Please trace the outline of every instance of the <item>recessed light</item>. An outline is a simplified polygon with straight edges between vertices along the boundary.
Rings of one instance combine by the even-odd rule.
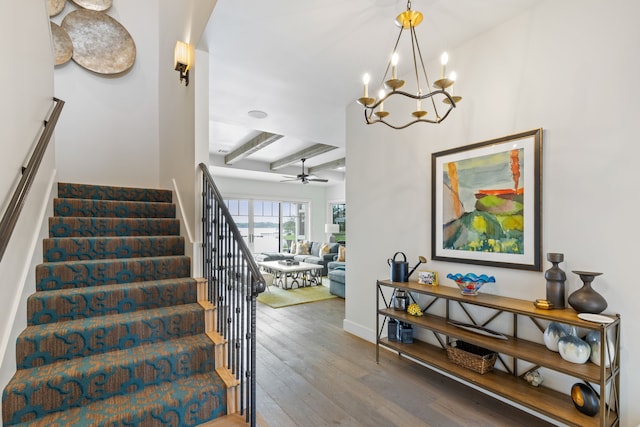
[[[248,112],[248,115],[253,118],[259,119],[263,119],[267,117],[268,116],[266,112],[259,110],[252,110]]]

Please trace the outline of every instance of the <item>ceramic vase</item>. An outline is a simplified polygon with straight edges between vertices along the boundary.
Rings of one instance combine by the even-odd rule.
[[[557,309],[565,308],[565,287],[566,273],[557,265],[564,260],[564,255],[561,253],[547,253],[547,260],[552,263],[552,267],[545,272],[546,284],[546,299],[552,303],[552,308]]]
[[[567,361],[578,364],[582,364],[589,360],[591,352],[591,348],[589,344],[576,336],[575,328],[571,328],[571,331],[569,335],[562,337],[558,340],[558,350],[562,358]]]
[[[591,350],[590,361],[595,364],[599,366],[601,365],[601,337],[600,332],[595,330],[589,332],[586,336],[585,340],[590,346]],[[615,357],[615,348],[613,342],[607,336],[607,341],[606,345],[604,363],[605,361],[605,367],[610,368],[611,362]]]
[[[557,322],[551,322],[545,330],[543,336],[544,342],[547,348],[552,351],[558,352],[558,343],[559,339],[570,334],[570,330],[568,326]]]
[[[593,388],[588,383],[576,383],[571,388],[571,396],[576,409],[588,416],[595,416],[599,411],[600,407],[599,396]]]
[[[600,313],[607,308],[607,302],[601,295],[592,288],[591,284],[594,278],[602,274],[602,273],[579,271],[572,271],[579,276],[583,282],[583,286],[571,294],[568,299],[568,303],[579,313]]]

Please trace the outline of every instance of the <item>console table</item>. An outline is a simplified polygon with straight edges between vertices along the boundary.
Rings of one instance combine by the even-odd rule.
[[[418,284],[417,282],[393,282],[386,280],[377,280],[376,309],[376,360],[379,364],[379,347],[385,347],[436,370],[445,372],[462,382],[470,383],[480,388],[564,423],[577,426],[619,426],[620,378],[619,354],[620,350],[620,315],[610,316],[611,323],[595,323],[581,320],[573,309],[542,310],[535,307],[531,301],[484,294],[473,296],[462,296],[458,288]],[[559,354],[549,350],[541,343],[546,321],[553,321],[588,330],[599,331],[601,345],[600,354],[605,354],[608,336],[614,345],[615,353],[609,367],[592,363],[576,364],[563,360]],[[592,418],[576,410],[569,392],[562,393],[544,386],[533,387],[521,377],[533,367],[529,367],[523,372],[518,366],[519,361],[528,362],[536,367],[543,367],[575,378],[575,382],[587,382],[596,386],[600,391],[600,412]],[[481,374],[453,363],[447,358],[446,345],[457,339],[497,352],[500,368]],[[391,341],[386,338],[386,324],[390,318],[413,325],[415,331],[429,331],[435,338],[437,345],[414,339],[414,343],[404,344],[399,341]],[[393,309],[392,296],[398,290],[405,290],[414,302],[418,294],[424,314],[419,317],[413,316],[404,311]],[[498,339],[469,331],[452,325],[450,321],[464,322],[487,328],[499,318],[501,327],[507,327],[506,339]],[[540,342],[519,337],[518,327],[522,321],[531,321],[540,331]],[[489,318],[483,323],[476,322],[478,311]],[[453,319],[453,307],[461,307],[457,316],[466,318]],[[445,315],[432,314],[438,304]]]

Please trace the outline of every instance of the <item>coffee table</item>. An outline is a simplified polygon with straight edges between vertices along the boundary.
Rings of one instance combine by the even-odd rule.
[[[256,262],[266,272],[273,274],[275,278],[274,282],[283,289],[291,289],[295,286],[299,288],[321,284],[321,273],[324,268],[320,265],[302,262],[290,265],[281,263],[281,261]]]

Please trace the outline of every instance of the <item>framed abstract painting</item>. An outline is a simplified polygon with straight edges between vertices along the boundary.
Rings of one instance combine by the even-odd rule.
[[[542,128],[439,152],[432,154],[432,259],[437,260],[529,270],[541,271],[541,224]]]

